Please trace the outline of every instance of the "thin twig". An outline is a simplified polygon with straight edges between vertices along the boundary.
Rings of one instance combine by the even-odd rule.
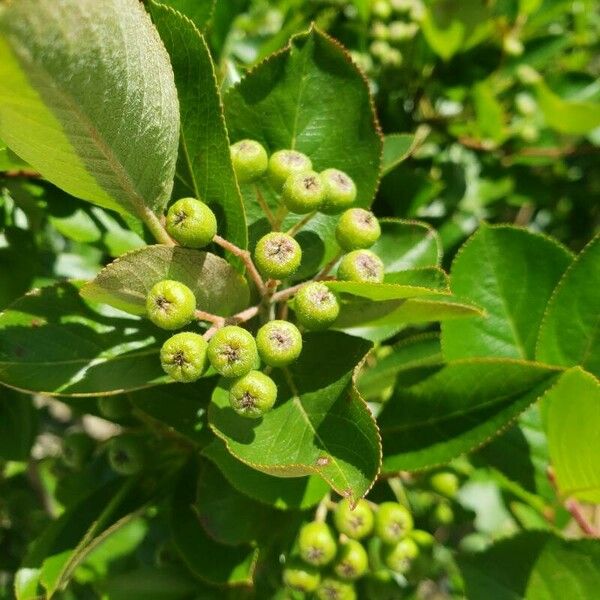
[[[158,216],[148,207],[144,207],[140,212],[140,217],[146,225],[152,234],[159,243],[169,246],[175,246],[176,244],[172,238],[169,235]]]
[[[219,326],[215,325],[214,325],[208,329],[203,335],[203,338],[207,341],[209,341],[220,328]]]
[[[243,261],[261,296],[265,295],[267,291],[265,284],[263,280],[255,266],[250,254],[247,250],[242,249],[218,235],[215,235],[212,241],[239,258]]]
[[[248,308],[226,319],[225,323],[230,324],[242,323],[251,319],[257,315],[259,311],[260,305],[256,305]]]
[[[222,326],[226,320],[224,318],[217,315],[200,310],[196,310],[194,314],[195,314],[196,319],[203,321],[209,322],[218,326]]]
[[[313,211],[313,212],[308,214],[302,219],[289,229],[286,233],[291,236],[295,236],[307,223],[311,221],[313,217],[317,214],[317,211]]]
[[[335,265],[341,258],[341,253],[338,253],[333,259],[326,264],[320,272],[313,278],[317,281],[323,280],[329,276],[329,274]]]
[[[327,517],[331,500],[329,492],[321,501],[318,506],[315,513],[315,521],[320,522],[325,522]]]
[[[273,227],[273,231],[279,231],[283,222],[289,211],[284,205],[281,205],[278,210],[276,215],[274,219],[275,221]]]
[[[574,519],[580,528],[587,536],[595,538],[600,538],[600,530],[588,521],[587,517],[584,512],[582,507],[576,499],[568,499],[564,505],[565,507]]]
[[[296,285],[295,285],[280,291],[273,294],[272,299],[271,297],[272,302],[279,302],[287,300],[293,296],[305,283],[301,283]]]
[[[259,205],[265,214],[270,224],[272,229],[274,229],[276,222],[275,217],[272,212],[265,199],[257,183],[255,186],[257,201]]]

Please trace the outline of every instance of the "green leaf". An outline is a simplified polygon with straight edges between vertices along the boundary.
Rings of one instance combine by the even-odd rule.
[[[472,92],[474,105],[477,119],[477,126],[480,136],[485,140],[491,140],[497,143],[501,142],[505,136],[505,115],[502,105],[498,100],[489,81],[482,81],[473,86]]]
[[[547,307],[540,329],[536,352],[536,358],[541,361],[568,367],[579,365],[600,378],[600,236],[596,236],[575,259],[558,284]]]
[[[7,147],[5,142],[0,139],[0,172],[5,171],[9,171],[23,169],[28,167],[27,163],[19,158],[11,149]]]
[[[600,450],[600,384],[597,379],[577,366],[564,373],[556,385],[544,395],[544,414],[550,459],[554,469],[558,490],[563,498],[573,497],[589,503],[600,503],[600,471],[598,467],[598,458]]]
[[[156,245],[136,250],[119,258],[109,265],[92,281],[83,286],[81,293],[83,297],[91,301],[103,303],[136,315],[144,315],[146,298],[150,290],[157,282],[167,279],[173,279],[185,284],[192,290],[196,297],[198,309],[220,315],[228,316],[248,306],[249,298],[249,290],[245,279],[225,260],[213,254],[185,248]]]
[[[168,57],[140,3],[126,0],[110,0],[100,3],[95,0],[20,0],[3,10],[0,22],[0,135],[15,152],[49,180],[73,195],[108,208],[142,215],[149,209],[161,211],[170,196],[175,166],[179,125],[177,94]]]
[[[508,226],[491,226],[483,225],[464,245],[455,259],[451,271],[451,288],[454,293],[471,301],[485,310],[487,315],[455,323],[444,323],[442,330],[442,347],[446,360],[488,356],[533,359],[538,332],[546,306],[554,288],[572,259],[568,251],[550,239],[524,230]]]
[[[180,144],[177,171],[176,191],[178,195],[200,198],[209,203],[219,214],[220,235],[242,248],[246,248],[248,242],[244,208],[231,161],[228,136],[225,124],[218,84],[209,50],[203,37],[190,20],[175,11],[152,1],[149,5],[154,22],[170,56],[179,97],[181,116]],[[194,9],[194,17],[205,15],[208,3],[201,1],[177,0],[168,3],[177,8],[182,7],[185,12]]]
[[[367,84],[343,48],[331,38],[314,27],[308,32],[294,37],[286,49],[273,55],[255,68],[236,86],[230,89],[225,97],[226,118],[233,142],[245,138],[253,138],[264,144],[270,152],[285,148],[297,149],[310,157],[317,172],[332,167],[342,169],[354,179],[357,187],[357,205],[368,206],[373,200],[379,177],[382,143]]]
[[[230,407],[228,393],[224,384],[216,389],[209,410],[209,421],[213,430],[225,443],[229,451],[242,462],[265,473],[285,477],[318,474],[338,493],[355,500],[366,494],[378,473],[380,461],[379,434],[369,410],[354,388],[353,373],[355,368],[368,352],[370,344],[363,340],[335,332],[306,334],[302,355],[286,372],[274,372],[274,378],[278,386],[278,399],[276,407],[257,421],[238,416]]]
[[[38,414],[32,403],[31,397],[19,394],[10,389],[0,388],[0,457],[5,460],[20,461],[27,461],[38,430]]]
[[[529,531],[507,539],[500,540],[483,552],[459,556],[458,563],[465,580],[467,597],[471,600],[553,600],[595,598],[600,584],[600,546],[596,540],[563,540],[550,533]]]
[[[397,388],[377,420],[383,437],[385,471],[416,470],[441,464],[484,443],[506,426],[547,390],[557,378],[557,371],[542,365],[506,359],[470,359],[450,363],[426,380],[408,388]]]
[[[161,4],[172,7],[190,19],[199,31],[204,31],[208,26],[213,14],[217,0],[162,0]]]
[[[402,162],[411,156],[424,141],[431,130],[427,127],[421,127],[413,134],[400,133],[398,134],[389,134],[384,137],[383,154],[382,159],[381,172],[382,176],[386,175]]]
[[[24,391],[54,395],[79,396],[109,394],[151,386],[168,381],[160,365],[159,348],[166,335],[146,321],[128,316],[107,307],[99,307],[82,301],[77,285],[64,283],[30,292],[0,314],[0,383]]]
[[[221,440],[217,439],[204,448],[203,454],[217,465],[222,473],[232,486],[242,493],[258,501],[283,510],[297,509],[304,510],[317,504],[324,496],[329,488],[325,482],[317,476],[285,478],[271,476],[251,468],[231,455]]]

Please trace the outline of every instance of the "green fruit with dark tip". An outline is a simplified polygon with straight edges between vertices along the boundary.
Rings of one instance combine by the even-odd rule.
[[[320,600],[357,600],[356,592],[353,584],[333,577],[325,577],[316,592],[316,597]]]
[[[262,237],[257,243],[254,253],[254,258],[257,268],[264,277],[281,280],[291,276],[300,266],[302,255],[301,247],[293,237],[284,233],[276,232],[272,232]]]
[[[405,537],[413,528],[413,521],[412,516],[409,510],[401,504],[394,502],[385,502],[379,505],[375,518],[375,533],[385,544],[395,544]]]
[[[291,175],[285,182],[282,192],[282,199],[284,204],[289,211],[296,214],[306,214],[320,209],[325,196],[325,188],[318,173],[311,171],[307,171]]]
[[[241,416],[251,418],[258,418],[262,416],[272,408],[277,398],[277,387],[274,381],[268,376],[258,371],[250,371],[250,372],[234,381],[230,387],[229,394],[230,404],[234,411]]]
[[[166,219],[166,228],[169,235],[184,247],[195,248],[201,248],[209,244],[217,233],[217,220],[215,214],[205,203],[193,198],[184,198],[177,201],[169,208]]]
[[[112,469],[116,472],[122,475],[133,475],[138,473],[143,469],[145,462],[145,447],[141,440],[131,435],[126,434],[112,438],[108,443],[108,458]]]
[[[327,169],[319,174],[324,188],[324,196],[320,211],[326,214],[337,214],[348,208],[354,203],[357,193],[356,186],[352,178],[342,171],[337,169]]]
[[[267,153],[264,147],[258,141],[246,139],[235,143],[230,147],[230,151],[233,167],[237,178],[240,183],[246,183],[255,181],[264,175],[267,170],[269,161]]]
[[[365,283],[381,283],[384,279],[384,264],[378,256],[369,250],[355,250],[343,256],[338,267],[337,274],[338,280]]]
[[[405,573],[409,570],[413,560],[419,555],[419,548],[413,539],[407,537],[392,545],[384,546],[383,551],[383,559],[387,567],[393,571],[399,573]]]
[[[155,284],[150,291],[146,300],[146,309],[148,317],[155,325],[167,330],[176,330],[186,325],[193,319],[196,308],[196,299],[192,291],[185,284],[171,280],[164,280]]]
[[[434,474],[429,478],[429,482],[432,489],[436,492],[449,498],[453,498],[456,494],[459,488],[460,484],[458,477],[454,473],[447,471],[443,471]]]
[[[353,539],[361,539],[367,536],[372,532],[374,523],[374,513],[366,500],[361,499],[357,502],[356,507],[352,510],[352,503],[347,499],[343,499],[337,504],[334,515],[334,522],[338,531]]]
[[[337,550],[337,545],[331,530],[326,523],[315,521],[303,526],[300,531],[298,541],[298,547],[301,558],[307,563],[316,566],[322,566],[330,563],[335,557]]]
[[[334,566],[334,572],[340,579],[347,580],[355,580],[360,578],[366,573],[369,564],[367,552],[360,542],[353,540],[349,540],[340,546]]]
[[[256,341],[259,354],[263,362],[270,366],[277,367],[283,367],[295,361],[299,356],[302,350],[302,335],[296,326],[288,321],[279,320],[275,320],[267,323],[260,328],[256,337]]]
[[[191,332],[183,332],[175,335],[168,339],[163,345],[160,352],[160,357],[162,368],[170,377],[176,381],[185,383],[195,381],[200,378],[206,367],[206,357],[208,344],[201,335]]]
[[[100,414],[105,418],[111,420],[120,420],[129,417],[131,413],[131,406],[128,399],[124,396],[117,395],[119,396],[104,396],[99,398],[97,403]]]
[[[209,342],[207,352],[210,363],[215,370],[225,377],[240,377],[246,374],[256,366],[258,359],[258,353],[255,340],[247,330],[237,326],[226,326],[216,332]]]
[[[283,581],[285,585],[292,589],[300,592],[309,593],[314,592],[320,584],[321,578],[318,568],[307,564],[299,560],[291,560],[285,567],[283,571]]]
[[[299,323],[307,329],[317,331],[327,329],[337,319],[340,310],[339,303],[335,295],[324,283],[318,282],[309,282],[301,287],[296,294],[294,298],[294,309],[296,317]]]
[[[336,238],[341,248],[345,251],[369,248],[378,240],[381,234],[381,229],[378,221],[372,212],[359,208],[354,208],[346,211],[342,214],[336,227]]]
[[[65,464],[69,467],[77,470],[82,468],[91,456],[95,446],[93,439],[83,432],[75,432],[67,435],[63,440],[62,457]]]
[[[291,175],[312,170],[312,163],[308,156],[298,151],[285,149],[274,152],[269,159],[268,170],[269,178],[276,191],[280,191],[286,181]]]

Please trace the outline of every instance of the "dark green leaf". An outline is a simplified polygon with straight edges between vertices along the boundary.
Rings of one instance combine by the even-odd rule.
[[[37,412],[32,403],[32,399],[6,388],[0,388],[0,457],[5,460],[22,461],[28,460],[31,447],[37,434],[38,424]]]
[[[216,0],[162,0],[161,4],[169,6],[173,8],[190,19],[199,31],[203,31],[207,27],[215,9]]]
[[[381,169],[382,175],[385,175],[413,154],[418,147],[423,143],[430,131],[428,127],[422,127],[417,130],[415,134],[408,134],[404,133],[398,134],[389,134],[384,137],[383,153]]]

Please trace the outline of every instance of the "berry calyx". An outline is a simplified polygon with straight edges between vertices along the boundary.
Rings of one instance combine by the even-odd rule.
[[[173,330],[181,328],[187,324],[192,320],[196,306],[196,299],[192,291],[185,285],[177,281],[169,280],[163,280],[154,285],[147,296],[146,303],[146,307],[148,318],[156,325],[167,330]]]
[[[325,188],[319,175],[313,171],[307,171],[291,175],[285,182],[282,192],[282,198],[283,202],[289,211],[296,214],[305,214],[320,209],[325,195]]]
[[[292,560],[283,570],[283,583],[294,590],[306,593],[314,592],[319,586],[321,579],[319,570],[315,567],[302,562],[298,560]]]
[[[323,171],[320,175],[321,180],[324,187],[324,196],[322,205],[320,211],[326,214],[337,214],[352,205],[356,198],[357,193],[356,186],[352,178],[342,171],[337,169],[330,168]]]
[[[453,498],[456,494],[460,485],[458,477],[453,473],[449,471],[442,471],[432,475],[429,480],[430,485],[433,490],[438,493],[449,498]]]
[[[214,369],[225,377],[240,377],[246,374],[257,364],[258,354],[256,343],[252,335],[246,330],[237,326],[226,326],[216,332],[209,342],[207,352],[209,361]]]
[[[169,209],[166,218],[166,228],[169,235],[184,247],[195,248],[202,248],[211,242],[217,232],[217,220],[215,214],[205,203],[193,198],[184,198],[175,202]]]
[[[94,442],[89,436],[82,432],[75,432],[67,435],[63,441],[62,455],[63,461],[68,467],[77,470],[81,469],[89,459],[94,449]]]
[[[302,252],[299,244],[293,237],[284,233],[276,232],[272,232],[262,237],[257,243],[254,254],[254,258],[257,268],[264,277],[276,279],[285,279],[294,273],[300,265],[302,256]]]
[[[270,410],[273,406],[277,398],[277,387],[274,381],[270,377],[259,371],[253,370],[233,382],[229,391],[229,396],[230,404],[236,413],[243,417],[258,418]]]
[[[326,577],[322,582],[316,592],[317,600],[356,600],[356,592],[353,584],[333,577]]]
[[[338,300],[334,293],[323,283],[319,282],[309,282],[301,287],[296,294],[294,300],[294,309],[298,322],[308,329],[316,331],[326,329],[335,321],[339,314],[340,309]]]
[[[398,573],[406,573],[409,569],[413,560],[419,555],[419,548],[413,539],[409,538],[405,538],[393,545],[384,547],[382,553],[384,562],[388,568]]]
[[[168,339],[163,345],[160,352],[160,359],[163,370],[174,380],[180,382],[193,382],[200,378],[206,366],[206,357],[208,344],[204,338],[198,334],[190,332],[183,332],[175,335]]]
[[[264,175],[267,170],[269,161],[267,153],[263,145],[254,140],[245,139],[231,145],[230,150],[233,167],[237,178],[240,183],[246,183],[255,181]]]
[[[103,396],[98,399],[98,410],[103,417],[110,420],[120,420],[129,417],[131,412],[131,406],[127,398],[123,396]]]
[[[340,546],[334,567],[334,571],[339,578],[345,580],[355,580],[363,576],[366,572],[368,568],[368,556],[364,547],[357,540],[350,540]]]
[[[373,529],[374,521],[374,515],[372,510],[367,501],[363,499],[359,500],[353,510],[351,503],[348,499],[343,499],[337,504],[334,515],[334,522],[338,531],[353,539],[361,539],[369,535]]]
[[[365,249],[370,247],[377,241],[381,234],[381,229],[378,220],[372,212],[359,208],[354,208],[346,211],[342,214],[338,222],[335,233],[337,242],[343,250],[348,251],[359,249]]]
[[[296,326],[288,321],[279,320],[275,320],[267,323],[260,328],[256,337],[256,341],[259,354],[263,362],[270,366],[279,367],[285,366],[296,360],[302,351],[302,337],[300,332]]]
[[[312,169],[312,161],[304,154],[298,151],[285,149],[274,152],[270,157],[268,167],[269,178],[275,190],[280,191],[288,178],[293,174],[309,171]]]
[[[385,502],[379,505],[375,518],[375,533],[385,544],[395,544],[405,537],[413,529],[413,521],[412,516],[408,509],[399,503],[393,502]]]
[[[112,438],[108,443],[108,458],[112,469],[116,472],[122,475],[133,475],[141,471],[145,462],[145,451],[144,446],[139,439],[130,435],[125,434]]]
[[[378,256],[369,250],[355,250],[343,256],[339,264],[337,274],[338,279],[345,281],[349,281],[365,283],[381,283],[384,279],[384,264]]]
[[[315,566],[322,566],[331,562],[335,557],[337,550],[337,545],[330,528],[323,522],[314,521],[303,526],[300,531],[298,541],[298,546],[301,558],[306,562]]]

